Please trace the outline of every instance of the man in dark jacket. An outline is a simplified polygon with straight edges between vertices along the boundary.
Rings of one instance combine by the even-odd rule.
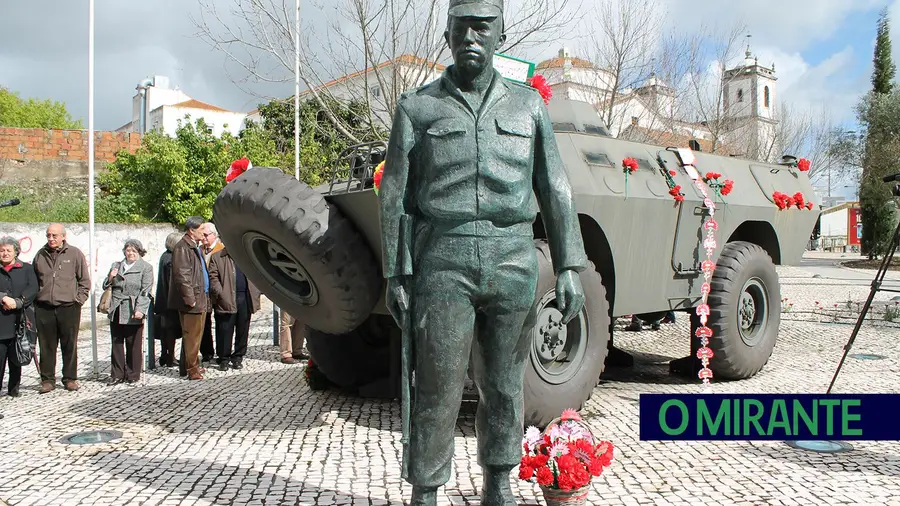
[[[209,276],[204,256],[200,244],[202,237],[202,226],[204,221],[202,217],[192,216],[185,221],[185,236],[174,246],[172,258],[172,277],[169,288],[168,299],[168,307],[179,312],[179,316],[182,329],[182,346],[186,372],[190,380],[202,380],[204,370],[199,367],[199,348],[206,315],[209,310]]]
[[[46,233],[47,243],[35,255],[33,263],[38,282],[39,290],[36,300],[36,319],[40,356],[41,393],[48,393],[56,388],[56,349],[61,348],[63,365],[62,370],[62,382],[67,390],[74,391],[80,388],[77,378],[77,341],[80,325],[82,307],[90,295],[91,285],[90,271],[85,256],[81,250],[67,243],[66,231],[62,224],[54,223],[49,226]]]
[[[210,283],[210,300],[215,314],[216,348],[218,352],[218,363],[220,370],[227,371],[230,360],[233,369],[242,369],[242,360],[246,353],[248,342],[251,317],[260,307],[260,292],[246,277],[229,255],[226,248],[211,254],[209,267]]]

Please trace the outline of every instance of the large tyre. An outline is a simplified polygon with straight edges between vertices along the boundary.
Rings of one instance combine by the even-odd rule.
[[[709,326],[714,331],[709,345],[714,353],[710,366],[716,376],[727,379],[746,379],[758,373],[767,362],[775,347],[780,323],[780,312],[776,305],[780,303],[780,286],[777,273],[771,257],[759,246],[748,242],[738,241],[727,244],[722,251],[713,274],[708,302],[710,307]]]
[[[339,335],[331,335],[311,329],[307,336],[307,347],[312,360],[323,374],[334,384],[349,389],[366,385],[390,375],[391,361],[390,335],[392,320],[392,316],[372,314],[362,325],[347,333]]]
[[[358,326],[368,317],[378,300],[381,286],[380,270],[369,247],[353,225],[333,206],[329,206],[321,194],[277,168],[253,168],[225,186],[214,204],[213,217],[224,245],[251,282],[279,307],[313,329],[334,334],[346,333]]]
[[[582,312],[564,327],[560,326],[561,314],[556,306],[556,279],[551,262],[547,241],[537,240],[536,244],[539,268],[538,297],[536,303],[537,319],[531,333],[530,357],[526,365],[524,386],[525,424],[544,427],[567,408],[581,409],[598,383],[605,364],[610,336],[610,323],[609,304],[600,274],[594,270],[593,264],[580,275],[586,298]]]

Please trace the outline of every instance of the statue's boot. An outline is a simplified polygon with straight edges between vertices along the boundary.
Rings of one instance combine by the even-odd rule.
[[[490,466],[485,469],[481,499],[481,506],[517,506],[517,502],[512,492],[509,478],[512,467],[498,467]]]
[[[437,506],[437,488],[431,487],[424,487],[414,486],[412,492],[410,506]]]

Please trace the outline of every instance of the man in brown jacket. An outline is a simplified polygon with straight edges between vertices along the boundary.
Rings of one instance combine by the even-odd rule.
[[[247,350],[251,317],[260,307],[260,292],[246,277],[224,248],[211,255],[209,268],[210,282],[210,298],[215,314],[216,347],[218,351],[218,363],[220,370],[227,371],[230,362],[233,369],[241,369],[243,359]]]
[[[56,388],[56,363],[57,349],[61,349],[62,361],[62,382],[67,390],[74,391],[80,388],[77,378],[77,341],[80,325],[82,307],[90,295],[91,285],[90,271],[84,253],[76,247],[68,244],[64,225],[53,222],[46,231],[47,243],[35,255],[33,265],[38,281],[39,290],[35,303],[36,323],[40,350],[39,365],[41,380],[40,393],[48,393]]]
[[[202,227],[202,233],[203,237],[201,243],[206,263],[209,267],[211,255],[225,247],[219,239],[217,230],[214,224],[210,222],[205,222]],[[216,341],[213,336],[212,323],[212,314],[208,312],[204,325],[204,329],[200,345],[200,351],[202,362],[212,361],[216,354]]]
[[[200,368],[199,355],[200,340],[203,332],[204,324],[209,308],[209,277],[204,255],[200,243],[203,237],[203,217],[191,216],[185,222],[185,235],[173,248],[171,281],[169,286],[168,301],[169,309],[178,311],[182,329],[182,342],[185,367],[189,380],[202,380],[204,370]]]

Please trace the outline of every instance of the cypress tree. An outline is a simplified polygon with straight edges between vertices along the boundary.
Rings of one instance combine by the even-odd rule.
[[[860,184],[860,198],[862,229],[861,251],[871,259],[885,253],[889,247],[892,236],[896,208],[892,200],[889,185],[882,182],[881,178],[895,168],[892,161],[885,160],[886,151],[890,151],[890,145],[896,142],[889,126],[876,119],[872,109],[880,102],[880,98],[886,97],[894,92],[893,80],[896,68],[892,60],[887,8],[883,8],[878,19],[876,44],[873,57],[872,89],[869,98],[867,110],[861,119],[866,126],[866,134],[862,176]]]
[[[878,20],[876,44],[873,58],[872,91],[881,94],[889,94],[893,89],[893,80],[895,76],[896,67],[892,60],[891,51],[891,44],[889,30],[889,19],[886,7],[881,12]]]

